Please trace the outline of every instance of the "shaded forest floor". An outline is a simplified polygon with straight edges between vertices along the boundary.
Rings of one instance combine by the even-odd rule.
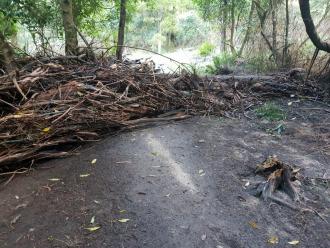
[[[169,123],[106,138],[92,147],[85,147],[78,156],[47,162],[23,175],[14,177],[8,186],[1,189],[0,238],[1,247],[181,247],[214,247],[218,248],[245,247],[292,247],[288,242],[295,243],[299,241],[298,247],[330,247],[329,224],[330,220],[329,199],[330,122],[329,105],[313,101],[283,98],[274,101],[285,113],[285,119],[276,121],[268,121],[256,115],[257,103],[234,118],[212,117],[195,117],[179,122]],[[262,179],[254,174],[255,166],[269,156],[275,154],[283,161],[300,168],[301,179],[294,183],[304,204],[316,210],[322,217],[310,212],[298,212],[273,202],[266,202],[252,195],[250,191],[253,184]]]

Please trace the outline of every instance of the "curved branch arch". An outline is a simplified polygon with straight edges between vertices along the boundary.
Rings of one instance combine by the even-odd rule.
[[[301,15],[303,19],[306,29],[306,31],[308,35],[315,47],[319,49],[327,52],[330,53],[330,44],[324,41],[322,41],[318,34],[317,34],[315,26],[312,17],[311,17],[309,0],[299,0]]]

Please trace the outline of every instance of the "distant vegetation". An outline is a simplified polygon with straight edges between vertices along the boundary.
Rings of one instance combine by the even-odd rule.
[[[14,57],[28,54],[42,56],[54,56],[65,53],[70,54],[80,54],[83,47],[98,47],[97,54],[105,51],[108,53],[123,52],[123,45],[138,47],[164,53],[181,48],[193,48],[200,57],[214,57],[213,61],[207,69],[208,73],[216,73],[223,67],[235,67],[235,59],[244,60],[245,69],[258,72],[262,72],[290,67],[305,67],[312,56],[314,47],[304,30],[304,25],[297,1],[257,0],[253,1],[245,0],[142,0],[59,0],[55,1],[45,0],[0,0],[0,64],[3,68]],[[327,42],[330,38],[330,1],[326,0],[310,1],[312,14],[320,37]],[[327,60],[325,53],[321,53],[318,59],[319,69],[323,68]]]

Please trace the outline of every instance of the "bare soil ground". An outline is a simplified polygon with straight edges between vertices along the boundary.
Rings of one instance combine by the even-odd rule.
[[[273,247],[291,247],[290,241],[299,241],[298,247],[330,247],[330,192],[329,188],[330,166],[330,109],[328,105],[309,101],[295,102],[288,106],[289,99],[278,102],[287,113],[287,119],[282,122],[272,123],[257,118],[252,110],[240,119],[208,117],[195,117],[187,120],[109,137],[93,146],[82,150],[78,156],[47,162],[27,174],[15,176],[7,187],[2,187],[0,193],[0,247],[151,247],[206,248]],[[295,211],[275,203],[262,201],[249,193],[254,183],[264,179],[254,174],[255,166],[274,153],[283,161],[299,167],[304,178],[295,184],[304,204],[316,210],[324,219],[313,213]],[[278,135],[276,128],[281,123],[284,131]],[[97,158],[95,165],[90,162]],[[93,231],[90,227],[100,228]]]

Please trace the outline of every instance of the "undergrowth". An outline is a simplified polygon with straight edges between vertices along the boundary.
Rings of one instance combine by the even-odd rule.
[[[284,111],[277,105],[275,103],[269,102],[270,103],[266,103],[262,106],[255,109],[255,111],[258,117],[271,121],[280,121],[285,119],[286,117],[286,115]]]
[[[227,70],[231,70],[235,65],[236,57],[237,56],[226,53],[213,57],[213,61],[212,64],[208,65],[207,64],[206,71],[207,73],[212,74],[223,74],[220,72]]]

